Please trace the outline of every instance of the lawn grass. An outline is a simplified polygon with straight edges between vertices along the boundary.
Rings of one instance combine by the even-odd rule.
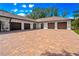
[[[79,34],[79,30],[72,30],[75,32],[78,34]]]

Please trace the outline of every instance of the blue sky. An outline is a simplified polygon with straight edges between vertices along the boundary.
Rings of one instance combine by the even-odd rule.
[[[74,13],[71,13],[75,10],[79,9],[79,3],[0,3],[0,9],[3,10],[10,12],[15,14],[25,16],[23,15],[31,13],[33,8],[38,8],[36,7],[42,8],[55,7],[59,8],[60,15],[61,15],[61,11],[64,9],[66,9],[68,13],[69,13],[67,17],[73,17],[72,14]]]

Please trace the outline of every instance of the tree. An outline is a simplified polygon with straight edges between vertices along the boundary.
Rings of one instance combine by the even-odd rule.
[[[34,8],[31,14],[29,15],[31,16],[26,16],[33,19],[35,19],[42,18],[55,16],[60,16],[59,11],[59,9],[55,7],[53,8]],[[67,14],[67,11],[64,10],[62,16],[63,17],[67,16],[68,12]]]
[[[72,20],[72,27],[75,29],[79,28],[79,18],[77,20],[76,18],[73,22]]]
[[[30,14],[30,18],[35,19],[42,18],[46,17],[46,13],[44,9],[38,8],[34,8],[32,13]],[[28,17],[28,16],[27,15],[27,17]]]
[[[52,12],[51,8],[45,8],[46,17],[50,17],[51,15],[51,10]]]
[[[79,10],[74,10],[76,11],[73,11],[74,20],[72,21],[72,25],[74,28],[75,29],[79,28]]]
[[[46,16],[46,14],[45,13],[41,11],[40,15],[39,13],[39,18],[45,18]]]
[[[73,12],[74,19],[79,17],[79,10],[76,10],[74,11]]]
[[[53,16],[59,16],[58,8],[54,7],[53,9],[52,7]]]

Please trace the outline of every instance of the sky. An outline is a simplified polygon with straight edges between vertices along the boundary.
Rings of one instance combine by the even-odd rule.
[[[59,8],[59,12],[61,16],[61,12],[64,8],[68,13],[68,16],[66,17],[71,18],[73,17],[73,11],[79,9],[79,3],[0,3],[0,10],[4,10],[12,13],[18,15],[25,16],[26,14],[30,14],[32,12],[33,8],[39,8],[37,7],[42,8],[55,7]]]

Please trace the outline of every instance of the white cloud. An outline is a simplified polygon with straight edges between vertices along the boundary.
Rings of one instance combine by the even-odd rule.
[[[34,4],[29,4],[29,8],[35,7],[34,6]]]
[[[28,12],[28,10],[25,10],[25,12]]]
[[[15,9],[11,11],[16,12],[19,11],[17,10],[19,9]]]
[[[32,12],[32,10],[29,10],[29,12]]]
[[[20,12],[24,12],[24,10],[20,10]]]
[[[12,4],[15,5],[17,5],[17,3]]]
[[[24,5],[22,5],[23,8],[27,8],[26,7],[25,3]]]
[[[74,17],[69,17],[70,19],[74,19]]]
[[[16,15],[25,16],[25,14],[24,13],[20,13]]]

